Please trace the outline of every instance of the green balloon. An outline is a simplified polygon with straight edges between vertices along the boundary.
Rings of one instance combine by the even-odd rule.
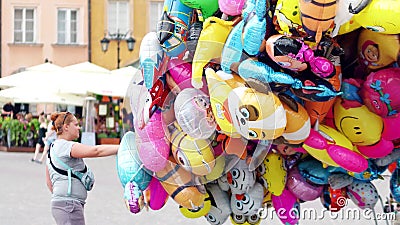
[[[204,20],[205,19],[211,16],[219,9],[218,0],[180,0],[182,3],[189,7],[199,9],[201,10]]]

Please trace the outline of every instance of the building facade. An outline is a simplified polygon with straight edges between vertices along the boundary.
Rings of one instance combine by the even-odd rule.
[[[109,69],[114,69],[118,67],[118,54],[117,50],[118,40],[114,40],[117,33],[124,37],[120,42],[120,52],[119,56],[120,62],[119,66],[121,67],[129,65],[137,61],[139,56],[140,43],[145,34],[151,31],[155,31],[157,24],[162,12],[164,0],[92,0],[90,5],[91,11],[90,33],[91,45],[91,62]],[[107,51],[103,53],[100,42],[105,36],[110,40],[109,46]],[[131,53],[128,49],[126,39],[132,37],[136,40],[134,49]]]
[[[1,0],[1,76],[4,77],[24,70],[24,68],[48,62],[61,66],[65,66],[81,62],[87,61],[89,57],[88,50],[89,39],[88,30],[88,1],[81,0]]]

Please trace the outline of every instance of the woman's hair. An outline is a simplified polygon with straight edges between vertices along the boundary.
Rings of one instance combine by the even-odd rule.
[[[51,118],[53,126],[52,125],[52,130],[55,130],[57,135],[59,135],[63,133],[63,132],[62,128],[64,124],[67,124],[71,122],[74,116],[72,113],[68,112],[55,112],[51,114]]]

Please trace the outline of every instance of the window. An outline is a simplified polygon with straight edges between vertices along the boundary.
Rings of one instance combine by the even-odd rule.
[[[74,9],[58,9],[57,20],[57,43],[60,44],[77,44],[77,36],[78,10]]]
[[[130,8],[129,1],[123,0],[110,0],[108,3],[108,32],[112,34],[119,33],[125,34],[126,33],[130,30]]]
[[[150,4],[149,29],[150,32],[155,31],[156,31],[157,27],[157,25],[161,17],[163,10],[163,8],[164,2],[160,1],[151,1]]]
[[[15,9],[14,10],[14,43],[34,43],[35,41],[35,9],[29,8],[17,8]]]

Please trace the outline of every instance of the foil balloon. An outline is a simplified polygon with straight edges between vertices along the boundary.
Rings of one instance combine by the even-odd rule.
[[[332,77],[335,73],[335,68],[331,61],[325,58],[320,56],[316,56],[311,48],[306,44],[302,40],[282,35],[273,35],[267,39],[266,46],[266,50],[270,58],[279,65],[283,68],[289,69],[296,72],[306,70],[309,66],[313,74],[319,77],[323,78],[327,78]]]
[[[230,117],[235,128],[241,135],[247,139],[268,140],[274,139],[282,135],[284,131],[287,122],[285,113],[282,104],[277,96],[271,92],[259,92],[253,88],[256,87],[251,85],[251,88],[247,87],[239,87],[232,90],[228,95],[227,101]]]
[[[314,100],[325,101],[334,97],[342,93],[334,90],[330,84],[326,81],[316,82],[308,81],[303,83],[303,81],[299,79],[293,77],[285,73],[280,72],[276,72],[270,67],[264,63],[250,59],[246,59],[239,64],[238,71],[239,74],[243,79],[248,80],[249,78],[253,78],[258,80],[264,83],[274,83],[282,85],[287,85],[293,89],[301,93],[312,93],[314,94],[306,96]]]
[[[203,185],[199,184],[196,180],[192,179],[191,173],[185,170],[180,166],[176,164],[174,160],[170,158],[166,165],[163,169],[156,172],[156,176],[160,181],[162,185],[171,198],[177,203],[182,206],[189,209],[197,209],[203,205],[205,198],[205,189]]]
[[[118,150],[116,159],[118,176],[121,183],[124,188],[124,198],[126,202],[128,208],[132,213],[136,213],[140,212],[143,207],[143,191],[148,187],[152,177],[150,173],[144,169],[142,164],[139,158],[138,151],[136,145],[135,134],[129,130],[122,138],[120,146]]]
[[[281,101],[286,112],[287,125],[284,132],[281,136],[284,138],[284,142],[288,144],[300,144],[304,142],[309,135],[311,127],[310,118],[307,112],[304,107],[288,95],[284,94],[279,94],[279,98]]]
[[[259,212],[259,210],[262,206],[262,202],[264,197],[264,192],[263,187],[260,183],[256,182],[255,182],[253,186],[245,193],[239,194],[232,194],[230,203],[231,209],[233,214],[239,215],[250,216]]]
[[[231,65],[236,62],[239,62],[241,59],[243,49],[242,34],[244,26],[245,21],[241,20],[239,23],[234,26],[228,36],[224,46],[222,50],[221,59],[221,69],[226,73],[231,73]]]
[[[228,163],[228,168],[232,168],[227,172],[226,178],[227,182],[232,193],[233,194],[242,194],[247,192],[253,187],[255,182],[256,182],[256,175],[255,171],[251,171],[249,170],[249,166],[247,165],[246,160],[233,160]]]
[[[182,214],[183,215],[188,218],[198,218],[204,216],[210,211],[211,207],[212,199],[211,200],[208,190],[205,194],[205,198],[204,202],[202,206],[195,209],[189,209],[179,205],[179,209]]]
[[[239,214],[234,214],[233,212],[230,216],[230,220],[233,225],[258,225],[261,223],[261,219],[258,213],[248,216],[243,215]]]
[[[333,87],[335,92],[345,92],[341,90],[342,78],[342,69],[341,67],[342,59],[341,59],[344,55],[344,51],[338,43],[331,38],[323,38],[319,44],[318,49],[322,50],[321,55],[327,58],[334,64],[336,72],[334,76],[328,79],[328,81]],[[312,127],[316,124],[317,120],[323,124],[325,117],[331,109],[335,101],[336,97],[329,100],[317,102],[318,101],[304,101],[304,107],[309,115]]]
[[[304,201],[311,201],[316,199],[321,195],[323,190],[323,186],[321,185],[314,184],[310,182],[307,182],[305,178],[300,174],[298,167],[293,167],[292,169],[288,171],[287,184],[287,188],[298,198]]]
[[[398,53],[400,49],[399,39],[398,35],[394,35],[375,32],[368,30],[363,29],[360,33],[358,40],[357,48],[359,56],[359,62],[360,66],[367,67],[374,70],[387,66],[396,62]],[[373,16],[374,18],[377,16]]]
[[[266,18],[267,0],[257,0],[254,9],[254,13],[250,17],[246,19],[243,31],[243,50],[250,56],[254,56],[259,53],[259,50],[264,39],[266,32]]]
[[[147,205],[153,210],[160,210],[165,204],[168,199],[169,195],[168,194],[162,186],[160,182],[156,177],[152,177],[151,181],[150,181],[149,185],[145,191],[145,197]]]
[[[308,181],[314,184],[321,185],[329,184],[328,183],[328,178],[330,174],[323,166],[321,162],[315,159],[311,158],[299,162],[297,166],[300,174]]]
[[[175,124],[175,127],[172,129],[170,139],[172,145],[171,148],[172,153],[177,162],[182,166],[182,168],[194,174],[200,176],[210,174],[215,164],[215,159],[213,151],[210,142],[212,141],[205,139],[196,139],[189,136],[183,132],[179,125]]]
[[[353,145],[349,139],[341,133],[334,129],[325,125],[318,125],[314,128],[319,130],[310,130],[310,134],[308,138],[304,141],[303,147],[309,154],[323,163],[333,166],[338,167],[342,167],[349,171],[358,172],[362,172],[368,167],[368,163],[364,156],[353,150]]]
[[[227,98],[229,93],[235,88],[240,87],[244,87],[245,81],[238,76],[229,75],[231,76],[223,77],[219,76],[212,68],[207,68],[205,71],[210,97],[210,101],[213,113],[216,121],[222,133],[232,137],[240,137],[240,135],[236,129],[233,125],[231,117],[229,113],[229,109],[227,103]]]
[[[391,175],[390,180],[390,191],[393,197],[396,201],[400,201],[400,170],[398,166],[393,172]],[[398,165],[398,161],[397,164]]]
[[[228,193],[222,190],[221,189],[218,185],[219,184],[210,184],[206,185],[207,192],[208,192],[211,199],[211,204],[210,209],[207,214],[204,215],[207,221],[212,225],[219,225],[224,223],[228,218],[231,213],[231,211]]]
[[[162,76],[165,71],[166,67],[166,62],[169,60],[164,60],[167,58],[161,46],[158,41],[156,32],[149,32],[144,36],[140,46],[139,55],[140,65],[144,79],[144,84],[147,89],[151,89],[158,78]]]
[[[285,167],[285,162],[283,156],[277,153],[271,152],[265,157],[263,162],[257,169],[257,170],[261,176],[260,178],[265,188],[272,194],[276,196],[281,195],[286,185],[287,171]]]
[[[354,20],[363,27],[374,32],[389,34],[396,34],[400,33],[400,22],[397,17],[400,13],[400,2],[396,1],[375,0],[370,2],[364,9],[354,16]]]
[[[199,9],[201,10],[202,15],[204,18],[205,19],[212,16],[217,11],[219,7],[218,0],[180,0],[182,3],[192,8]]]
[[[151,171],[156,172],[163,169],[166,165],[170,151],[170,147],[169,142],[165,136],[163,123],[161,117],[161,112],[155,112],[146,125],[143,129],[136,128],[139,126],[135,126],[135,130],[138,136],[137,143],[139,151],[139,156],[145,167]]]
[[[363,103],[373,112],[382,117],[389,117],[395,115],[399,112],[400,108],[400,92],[398,87],[400,86],[400,68],[387,68],[383,69],[370,73],[367,77],[360,90],[360,95],[363,100]]]
[[[299,37],[306,36],[306,33],[302,27],[301,19],[300,18],[299,1],[295,0],[278,0],[276,4],[275,10],[273,18],[273,22],[275,26],[275,30],[276,30],[281,34],[289,36],[295,36]]]
[[[280,196],[278,196],[272,195],[271,200],[272,198],[272,203],[275,210],[275,211],[279,213],[277,215],[283,224],[293,225],[297,224],[300,217],[300,205],[297,198],[289,189],[285,188]]]
[[[300,14],[303,28],[309,36],[314,37],[317,44],[321,40],[322,36],[326,31],[333,26],[334,19],[336,15],[336,0],[323,0],[313,1],[299,0]]]
[[[157,35],[159,42],[163,49],[169,57],[182,57],[184,52],[186,49],[186,43],[188,36],[189,25],[192,17],[192,9],[184,4],[179,0],[165,0],[164,3],[164,11],[160,19],[159,23],[157,27]]]
[[[383,119],[379,116],[372,112],[364,105],[346,109],[342,104],[341,98],[337,100],[335,103],[333,108],[335,125],[339,131],[345,135],[350,141],[356,145],[361,154],[370,158],[381,158],[391,153],[394,148],[392,141],[398,138],[399,134],[395,131],[400,123],[398,117],[388,118]]]
[[[209,97],[205,93],[200,90],[193,88],[187,88],[180,92],[176,97],[174,105],[175,117],[180,127],[182,128],[183,132],[195,139],[206,139],[211,137],[214,133],[216,129],[216,123],[214,119],[213,115],[211,111],[211,107]]]
[[[240,15],[245,4],[246,0],[218,0],[219,9],[225,14],[231,16],[233,16]]]
[[[364,209],[373,209],[377,203],[379,194],[378,193],[375,186],[370,182],[361,181],[356,179],[355,179],[352,184],[347,187],[347,193],[349,197],[359,208]]]
[[[201,31],[203,28],[203,19],[201,13],[198,12],[198,10],[194,10],[192,20],[189,27],[189,32],[187,40],[187,49],[189,53],[188,58],[192,61],[197,45],[200,35]]]
[[[219,58],[227,38],[233,26],[234,22],[232,21],[225,21],[221,19],[214,17],[207,18],[203,24],[203,29],[201,32],[193,59],[192,68],[192,83],[193,87],[200,89],[203,85],[202,78],[204,66],[213,58]]]
[[[168,60],[167,69],[171,77],[179,88],[181,90],[192,87],[190,81],[192,75],[192,71],[191,64],[186,62],[186,61],[176,58]]]
[[[360,13],[371,1],[372,0],[339,0],[341,1],[337,1],[337,8],[336,15],[334,19],[335,28],[332,31],[331,36],[333,37],[337,35],[341,26],[351,20],[352,17],[356,14]]]

